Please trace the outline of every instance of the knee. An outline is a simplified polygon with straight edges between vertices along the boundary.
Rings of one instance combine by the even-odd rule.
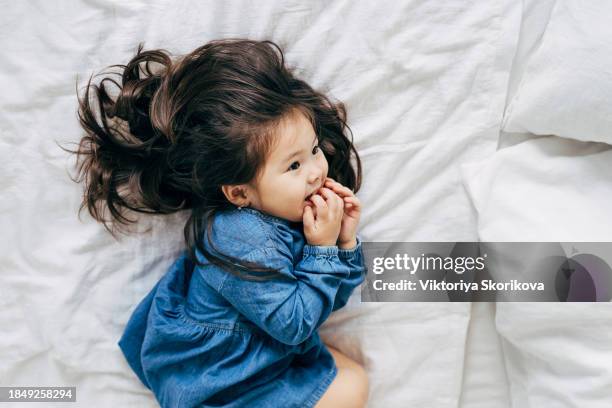
[[[343,385],[345,395],[347,395],[350,400],[347,406],[356,407],[365,407],[369,397],[369,380],[367,372],[363,366],[357,362],[351,359],[332,347],[329,347],[329,350],[333,356],[336,364],[338,368],[341,372],[342,380],[340,381]]]
[[[367,403],[369,396],[369,380],[367,372],[364,368],[360,366],[362,374],[361,375],[360,374],[362,383],[361,384],[361,399],[363,402],[363,406],[365,407]]]
[[[369,396],[369,380],[366,369],[360,365],[355,365],[357,366],[351,368],[352,373],[353,377],[354,387],[355,396],[357,404],[361,407],[365,407],[367,403]]]

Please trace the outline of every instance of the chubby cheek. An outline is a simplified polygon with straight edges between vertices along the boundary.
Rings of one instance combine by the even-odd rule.
[[[325,155],[320,155],[322,156],[323,166],[323,175],[324,181],[328,174],[328,163],[324,156]]]

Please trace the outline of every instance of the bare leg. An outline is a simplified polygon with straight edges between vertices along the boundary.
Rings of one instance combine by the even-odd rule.
[[[337,375],[326,391],[316,405],[315,408],[365,408],[369,393],[369,384],[367,374],[365,370],[361,365],[342,353],[338,350],[327,345],[328,349],[334,358],[338,371]]]

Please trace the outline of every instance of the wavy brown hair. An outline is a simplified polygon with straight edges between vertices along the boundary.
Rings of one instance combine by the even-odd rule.
[[[255,279],[277,276],[279,272],[220,253],[211,240],[212,221],[216,212],[233,206],[222,193],[221,186],[248,183],[258,174],[273,143],[275,130],[283,118],[295,109],[302,111],[310,120],[319,139],[320,147],[329,163],[328,175],[357,192],[361,184],[361,162],[352,141],[352,133],[346,122],[346,110],[341,102],[334,103],[327,97],[296,77],[286,65],[281,48],[273,42],[238,39],[225,39],[210,42],[175,60],[168,51],[160,49],[144,51],[140,43],[136,55],[125,65],[114,65],[97,76],[104,76],[98,84],[91,84],[94,76],[90,77],[82,96],[78,96],[78,118],[85,132],[75,151],[63,149],[77,155],[77,182],[84,182],[84,197],[78,213],[86,206],[93,218],[102,223],[111,234],[136,221],[126,217],[125,210],[154,214],[168,214],[185,210],[191,211],[183,232],[191,261],[200,266],[195,250],[201,251],[208,261],[234,274],[253,275]],[[214,253],[204,247],[201,233],[206,225],[209,243]],[[110,220],[103,216],[107,208],[110,212]]]

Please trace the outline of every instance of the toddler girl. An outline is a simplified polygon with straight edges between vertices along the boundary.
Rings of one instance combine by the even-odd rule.
[[[184,230],[187,248],[135,309],[118,344],[132,369],[164,407],[362,407],[367,401],[368,383],[363,367],[322,342],[316,330],[332,312],[344,306],[355,287],[363,281],[365,269],[360,241],[356,234],[362,204],[354,195],[361,183],[361,163],[349,137],[344,105],[336,104],[295,76],[285,65],[281,49],[273,42],[230,39],[209,42],[174,62],[165,50],[143,51],[141,44],[135,57],[121,70],[119,83],[110,73],[96,86],[89,82],[80,104],[79,119],[86,132],[78,147],[79,175],[86,180],[86,192],[81,209],[86,205],[93,217],[107,225],[110,220],[129,225],[125,210],[163,214],[189,209],[190,216]],[[104,215],[105,208],[112,213],[109,221]]]

